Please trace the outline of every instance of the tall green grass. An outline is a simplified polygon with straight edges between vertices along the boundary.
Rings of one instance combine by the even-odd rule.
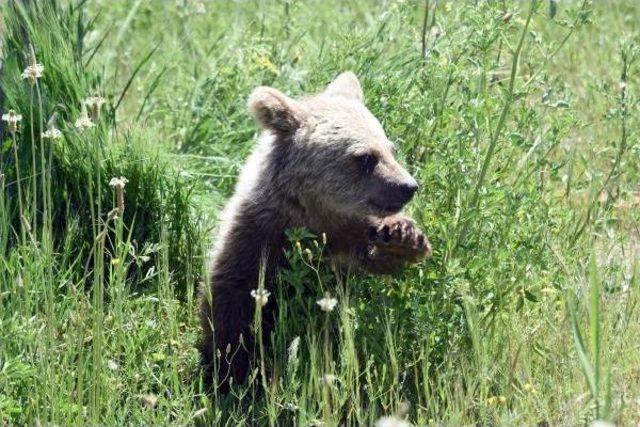
[[[0,421],[10,424],[68,424],[371,425],[386,416],[420,425],[581,425],[598,419],[630,424],[637,421],[637,301],[637,167],[638,6],[624,1],[608,7],[587,2],[317,2],[210,2],[201,9],[196,2],[8,2],[2,5],[2,114],[13,108],[24,116],[14,136],[2,122],[0,236]],[[259,335],[253,372],[247,384],[234,384],[229,394],[203,393],[198,364],[195,285],[205,277],[208,234],[257,132],[245,111],[245,97],[255,85],[268,84],[295,95],[319,90],[345,68],[360,76],[368,105],[400,148],[398,155],[424,187],[409,209],[433,241],[434,258],[393,277],[340,276],[322,259],[322,237],[292,229],[290,263],[271,299],[280,307],[270,336]],[[95,94],[107,99],[96,125],[83,131],[75,126],[84,99]],[[34,86],[20,77],[32,54],[45,70]],[[63,138],[53,141],[40,137],[53,116]],[[125,176],[123,212],[110,181]],[[316,302],[327,294],[339,301],[336,309],[324,313]]]

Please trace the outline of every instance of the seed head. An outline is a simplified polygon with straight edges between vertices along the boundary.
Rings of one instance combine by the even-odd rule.
[[[124,189],[125,185],[129,182],[127,178],[120,176],[122,177],[114,177],[110,180],[109,185],[115,189],[116,196],[117,200],[117,208],[121,216],[123,214],[125,209],[124,198]]]
[[[97,123],[100,117],[101,107],[107,102],[104,98],[100,96],[92,96],[85,99],[84,103],[91,113],[91,118],[94,123]]]
[[[266,306],[267,302],[268,304],[268,299],[271,293],[267,290],[262,288],[262,289],[251,290],[251,296],[256,300],[256,304],[258,304],[262,307]]]
[[[297,360],[298,352],[300,341],[300,337],[296,336],[291,342],[288,349],[288,362],[291,363],[296,360]]]
[[[30,51],[29,64],[24,70],[22,74],[22,78],[28,81],[31,86],[34,86],[36,83],[38,78],[41,78],[44,70],[44,66],[38,63],[36,58],[35,53],[33,46],[30,46]]]
[[[129,182],[127,178],[123,177],[114,177],[110,180],[109,185],[115,188],[119,188],[124,189],[125,185]]]
[[[7,122],[8,128],[11,133],[14,137],[18,129],[18,124],[22,119],[22,115],[18,114],[13,110],[9,110],[8,112],[2,115],[2,121]]]
[[[95,126],[94,122],[89,118],[85,104],[83,103],[81,107],[80,117],[76,120],[75,125],[80,131],[83,131],[94,126]]]
[[[328,313],[329,312],[333,311],[335,307],[337,304],[337,299],[330,296],[330,294],[326,293],[324,297],[321,299],[317,301],[317,303],[320,307],[321,310]]]
[[[309,262],[312,262],[313,258],[313,255],[310,249],[308,248],[307,248],[303,251],[307,258]]]
[[[53,115],[49,121],[47,125],[47,129],[46,131],[42,133],[42,138],[47,139],[56,140],[54,139],[59,139],[62,137],[62,133],[56,126],[56,118],[55,114]]]

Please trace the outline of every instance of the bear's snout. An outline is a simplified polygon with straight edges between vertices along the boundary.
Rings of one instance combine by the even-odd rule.
[[[402,199],[402,203],[405,204],[411,200],[418,189],[418,184],[414,181],[411,182],[400,184],[400,194]]]

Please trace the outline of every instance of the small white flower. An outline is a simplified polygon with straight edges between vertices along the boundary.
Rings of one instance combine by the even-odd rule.
[[[256,301],[256,303],[263,307],[268,303],[268,299],[270,295],[269,291],[265,289],[257,289],[251,291],[251,295]]]
[[[118,188],[124,188],[127,183],[129,182],[127,178],[120,176],[122,177],[114,177],[110,180],[109,184],[111,187]]]
[[[206,8],[203,2],[199,1],[198,1],[193,4],[193,13],[196,14],[205,14],[206,12]]]
[[[117,204],[117,210],[121,216],[124,212],[125,208],[124,195],[124,189],[125,185],[129,182],[127,178],[120,176],[122,177],[114,177],[110,180],[109,185],[114,188],[116,194]]]
[[[288,349],[288,362],[291,363],[297,360],[300,341],[300,337],[296,336],[291,342]]]
[[[56,128],[54,124],[50,124],[45,132],[42,133],[42,138],[47,139],[55,140],[56,139],[60,139],[62,136],[62,132],[58,129]]]
[[[152,393],[148,393],[141,396],[140,397],[141,403],[148,408],[151,409],[155,408],[157,404],[158,400],[158,396]]]
[[[374,427],[411,427],[412,425],[407,421],[403,419],[396,416],[386,416],[377,420]]]
[[[42,74],[44,70],[44,66],[38,63],[34,63],[26,67],[22,73],[21,77],[26,80],[28,80],[31,85],[35,85],[37,79],[42,77]]]
[[[330,312],[333,311],[338,302],[336,298],[331,297],[330,294],[326,293],[324,297],[321,299],[317,301],[317,303],[320,307],[322,311],[326,312]]]
[[[99,96],[90,96],[84,100],[84,103],[91,113],[91,118],[94,123],[98,121],[99,119],[102,106],[107,102],[103,97]]]
[[[22,119],[22,115],[18,114],[13,110],[9,110],[7,113],[3,114],[1,119],[7,123],[10,133],[15,134],[18,128],[18,124]]]
[[[105,104],[106,100],[103,97],[99,96],[90,96],[84,100],[84,102],[86,106],[92,108],[90,107],[96,106],[100,107]]]
[[[75,124],[76,128],[77,128],[82,131],[92,127],[95,126],[95,125],[89,117],[87,113],[86,107],[84,103],[83,102],[81,109],[80,117],[76,120]]]
[[[113,360],[111,360],[111,359],[107,361],[107,367],[112,371],[117,371],[119,367],[117,363]]]
[[[331,386],[332,385],[334,384],[337,378],[336,375],[332,374],[326,374],[321,377],[321,381],[327,385]]]

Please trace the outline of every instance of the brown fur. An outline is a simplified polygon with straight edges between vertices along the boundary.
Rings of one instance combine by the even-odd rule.
[[[200,317],[203,334],[200,347],[207,380],[213,381],[214,371],[218,370],[218,383],[225,384],[231,376],[237,382],[245,379],[249,365],[249,352],[252,347],[250,327],[256,304],[249,293],[257,287],[261,259],[266,260],[266,287],[270,287],[278,268],[284,265],[285,229],[303,226],[318,235],[327,233],[327,252],[338,264],[375,273],[389,273],[431,254],[429,242],[411,220],[398,212],[411,198],[417,186],[414,180],[395,160],[392,147],[379,123],[364,106],[362,91],[356,76],[348,72],[342,74],[324,91],[312,97],[295,100],[272,88],[256,88],[249,99],[249,108],[264,131],[256,148],[243,168],[235,193],[223,213],[211,260],[209,284],[201,289]],[[273,303],[271,299],[265,308],[267,328]]]

